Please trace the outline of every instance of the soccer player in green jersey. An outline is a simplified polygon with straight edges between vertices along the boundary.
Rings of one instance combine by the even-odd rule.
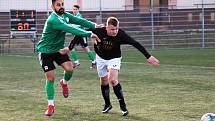
[[[72,33],[72,34],[85,37],[90,37],[94,39],[95,41],[99,41],[98,36],[89,31],[86,31],[80,28],[76,28],[71,26],[71,24],[76,24],[90,28],[95,28],[97,25],[85,19],[81,19],[77,17],[76,17],[69,13],[64,11],[64,0],[52,0],[52,7],[53,11],[46,21],[44,27],[43,31],[42,36],[39,42],[37,43],[36,48],[39,54],[38,56],[41,65],[45,74],[46,84],[46,93],[48,100],[48,107],[45,113],[46,116],[52,116],[54,113],[54,86],[55,74],[54,70],[55,68],[54,61],[64,69],[64,76],[62,80],[60,82],[61,87],[62,85],[63,95],[66,99],[69,95],[68,90],[68,82],[71,78],[73,73],[73,66],[69,57],[67,54],[63,55],[59,53],[60,49],[64,48],[65,36],[66,32]]]
[[[90,49],[88,46],[87,38],[85,37],[79,36],[75,36],[73,40],[71,41],[73,46],[73,48],[70,52],[70,54],[71,58],[75,61],[74,62],[73,66],[74,68],[80,65],[80,63],[79,58],[74,46],[78,45],[80,44],[85,52],[86,52],[88,56],[91,61],[91,68],[95,68],[96,66],[95,58],[94,54]],[[73,6],[73,11],[72,11],[74,16],[81,18],[83,18],[83,17],[80,13],[79,11],[80,7],[80,6],[76,4],[74,5]],[[82,26],[73,24],[73,26],[84,29]]]

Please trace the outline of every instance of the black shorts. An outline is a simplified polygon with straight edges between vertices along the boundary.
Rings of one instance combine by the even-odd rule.
[[[75,36],[73,40],[72,41],[73,48],[75,45],[79,45],[79,43],[82,47],[83,48],[87,47],[88,46],[87,37]]]
[[[68,55],[67,54],[63,55],[58,52],[56,53],[39,53],[38,56],[40,63],[40,64],[42,67],[45,73],[46,72],[56,69],[54,68],[56,68],[54,64],[55,61],[58,65],[60,65],[65,62],[70,61],[71,61]]]

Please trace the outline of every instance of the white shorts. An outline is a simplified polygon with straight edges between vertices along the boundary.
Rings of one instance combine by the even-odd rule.
[[[116,58],[108,60],[105,60],[100,57],[97,55],[96,56],[96,60],[97,68],[98,76],[100,77],[104,77],[108,74],[108,70],[111,69],[120,70],[121,62],[121,56],[120,58]]]

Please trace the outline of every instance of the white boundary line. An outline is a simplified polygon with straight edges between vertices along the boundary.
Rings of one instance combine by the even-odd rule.
[[[215,69],[215,67],[211,67],[201,66],[195,66],[181,65],[166,64],[161,64],[161,67],[163,65],[165,66],[169,66],[173,67],[171,66],[176,67],[180,67],[178,68],[187,67],[197,68],[210,69]],[[121,63],[129,64],[133,64],[144,65],[149,65],[147,63],[133,62],[125,62],[127,61]],[[36,56],[32,56],[18,55],[3,55],[6,56],[12,56],[21,57],[32,58],[36,58]],[[88,60],[80,60],[83,61],[90,61]]]
[[[161,64],[161,65],[173,67],[177,67],[180,68],[184,67],[188,67],[191,68],[189,67],[198,68],[213,69],[215,69],[215,67],[211,67],[199,66],[193,66],[183,65],[179,65],[165,64]],[[0,90],[0,92],[19,92],[24,93],[29,92],[29,90],[17,89],[11,89],[7,90]],[[18,55],[3,55],[6,56],[11,56],[22,57],[31,58],[35,58],[36,60],[36,56],[32,56]],[[147,63],[133,62],[123,62],[122,63],[128,64],[132,64],[145,65],[149,65]],[[30,92],[31,93],[37,93],[35,92],[39,90],[34,91]],[[88,60],[80,60],[83,61],[90,61]],[[1,68],[6,68],[4,67],[0,67]],[[44,92],[46,91],[42,91],[40,92]]]

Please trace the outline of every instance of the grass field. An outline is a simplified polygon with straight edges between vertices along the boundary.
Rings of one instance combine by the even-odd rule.
[[[185,50],[170,50],[150,51],[155,57],[159,58],[161,65],[160,67],[153,67],[147,64],[145,59],[140,53],[135,51],[123,52],[123,61],[119,79],[122,85],[130,114],[126,117],[121,116],[118,103],[112,89],[111,90],[111,99],[113,107],[109,114],[101,114],[101,110],[103,105],[103,100],[101,97],[100,88],[100,84],[98,80],[96,71],[89,68],[90,64],[87,60],[87,56],[83,53],[81,56],[81,66],[75,70],[72,80],[69,84],[70,90],[70,96],[66,99],[62,97],[61,88],[58,82],[63,76],[63,71],[59,66],[56,70],[55,96],[56,102],[56,108],[54,116],[50,118],[45,117],[44,114],[47,104],[45,93],[45,83],[42,70],[35,55],[12,55],[4,54],[0,55],[0,121],[42,121],[46,120],[55,121],[130,121],[199,121],[201,116],[205,113],[210,112],[215,112],[215,49],[189,49]]]

